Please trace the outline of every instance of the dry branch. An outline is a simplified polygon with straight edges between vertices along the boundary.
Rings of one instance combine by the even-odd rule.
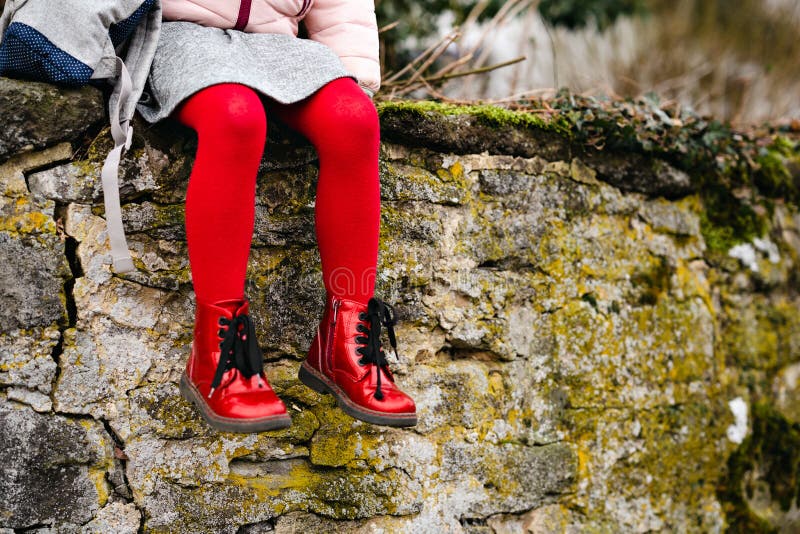
[[[421,91],[435,98],[446,99],[440,90],[441,86],[454,79],[484,74],[524,61],[526,57],[521,57],[488,66],[484,66],[490,47],[485,46],[487,39],[507,21],[537,4],[537,0],[511,0],[503,5],[500,9],[482,28],[478,39],[452,59],[441,65],[446,53],[451,52],[465,33],[457,27],[430,45],[405,66],[396,72],[385,73],[382,85],[385,91],[379,97],[385,99],[390,99],[407,95],[416,91]],[[468,15],[463,27],[468,28],[474,27],[478,18],[488,7],[490,0],[481,0],[473,8]],[[391,23],[380,30],[385,31],[394,27],[398,23]]]

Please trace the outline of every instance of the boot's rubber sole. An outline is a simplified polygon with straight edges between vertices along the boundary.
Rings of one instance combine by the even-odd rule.
[[[203,399],[201,394],[184,373],[181,377],[179,384],[179,389],[183,398],[195,405],[202,416],[209,425],[216,430],[243,433],[250,433],[285,428],[291,426],[291,418],[288,413],[257,418],[245,419],[224,417],[214,413]]]
[[[339,407],[346,413],[355,418],[372,424],[399,427],[413,426],[417,424],[417,418],[416,413],[395,413],[380,412],[359,406],[351,400],[347,396],[337,385],[312,367],[308,366],[304,363],[299,367],[298,378],[303,384],[319,393],[333,395]]]

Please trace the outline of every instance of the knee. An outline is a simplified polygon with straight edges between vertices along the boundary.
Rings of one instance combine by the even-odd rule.
[[[262,146],[266,140],[267,128],[267,120],[263,104],[255,91],[245,86],[239,86],[243,88],[231,92],[226,100],[218,107],[216,113],[209,109],[209,114],[215,116],[213,122],[218,134],[246,142],[250,141]]]
[[[337,136],[340,142],[351,144],[353,147],[378,146],[380,135],[379,119],[376,108],[372,101],[358,86],[353,80],[348,78],[332,81],[329,88],[335,97],[324,105],[324,116],[319,118],[328,132],[339,132]]]
[[[220,138],[235,140],[239,143],[252,144],[262,147],[266,141],[267,121],[263,104],[258,94],[252,89],[244,85],[232,84],[219,84],[206,88],[192,96],[181,111],[181,119],[197,131],[199,137]]]
[[[356,146],[378,146],[380,134],[379,118],[375,107],[371,100],[359,89],[360,94],[350,100],[349,104],[342,109],[337,110],[336,120],[339,125],[339,129],[343,132],[344,138],[349,140]]]

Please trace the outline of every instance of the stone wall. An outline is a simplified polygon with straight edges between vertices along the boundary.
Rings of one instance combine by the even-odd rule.
[[[0,532],[317,532],[715,532],[731,526],[797,528],[800,347],[800,217],[796,203],[751,189],[746,203],[759,221],[760,234],[720,248],[719,235],[736,240],[739,217],[724,227],[708,200],[717,183],[675,157],[639,148],[602,150],[580,138],[580,123],[477,108],[382,104],[383,141],[381,160],[382,221],[378,292],[399,311],[399,361],[391,362],[399,382],[419,403],[419,424],[413,429],[389,429],[355,421],[295,379],[324,299],[313,228],[315,153],[304,141],[274,123],[258,180],[256,223],[247,286],[269,377],[294,419],[289,429],[248,435],[212,432],[180,396],[176,385],[190,347],[194,303],[183,228],[183,200],[196,144],[193,132],[167,121],[154,126],[139,123],[122,172],[123,215],[137,271],[115,276],[110,270],[98,174],[109,143],[99,94],[0,79],[0,414]],[[779,157],[780,169],[796,180],[791,154]]]

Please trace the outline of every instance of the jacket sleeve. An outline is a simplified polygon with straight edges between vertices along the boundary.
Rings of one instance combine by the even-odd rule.
[[[326,45],[335,51],[349,72],[354,75],[362,86],[374,93],[380,88],[380,72],[378,30],[373,0],[317,0],[303,19],[310,39],[314,40]]]

